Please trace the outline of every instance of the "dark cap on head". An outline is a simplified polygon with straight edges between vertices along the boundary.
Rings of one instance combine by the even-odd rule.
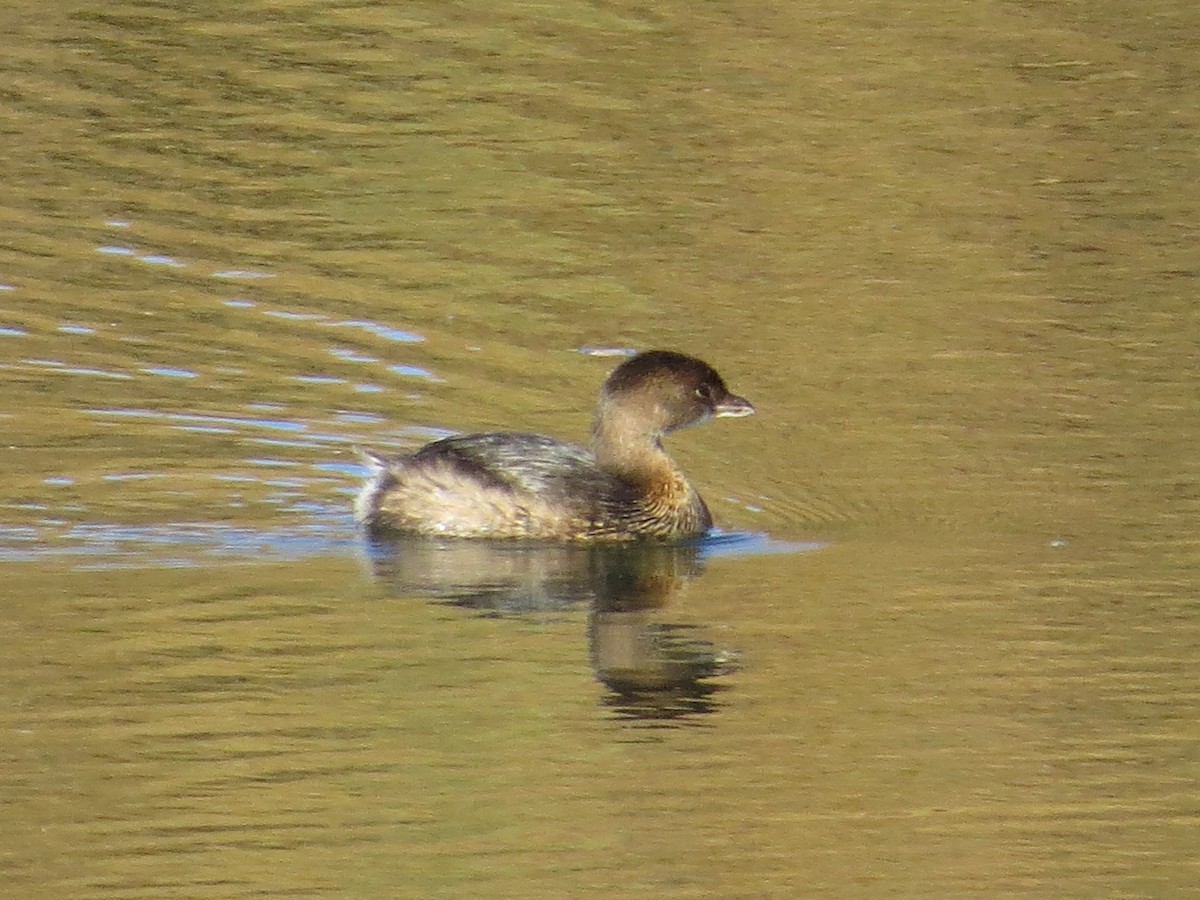
[[[652,400],[667,414],[662,430],[669,431],[702,421],[711,417],[734,417],[752,414],[755,410],[750,402],[730,392],[716,370],[700,359],[672,351],[655,350],[640,353],[619,366],[605,382],[602,393],[608,399],[637,395],[646,400]]]

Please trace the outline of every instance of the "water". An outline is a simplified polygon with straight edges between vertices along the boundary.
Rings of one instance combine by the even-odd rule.
[[[1183,897],[1195,892],[1200,760],[1197,580],[1196,201],[1200,15],[1184,3],[655,5],[242,4],[121,3],[54,11],[17,2],[0,14],[6,118],[0,254],[0,552],[5,703],[0,714],[0,894],[16,897],[879,897]],[[660,558],[542,549],[368,548],[349,519],[360,444],[398,452],[460,429],[518,428],[582,438],[597,386],[626,348],[675,348],[707,357],[760,414],[673,435],[670,448],[703,491],[725,533]]]

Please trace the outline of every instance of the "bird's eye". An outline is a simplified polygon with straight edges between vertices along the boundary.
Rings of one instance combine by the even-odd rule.
[[[696,397],[702,400],[711,402],[713,392],[710,385],[701,385],[695,389],[694,394]]]

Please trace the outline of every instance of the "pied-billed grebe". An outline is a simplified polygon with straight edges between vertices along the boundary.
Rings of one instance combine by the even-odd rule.
[[[632,357],[613,371],[602,387],[592,429],[590,450],[539,435],[507,432],[464,435],[435,441],[410,456],[389,458],[368,451],[365,455],[372,472],[355,503],[355,518],[373,532],[390,532],[460,538],[516,538],[559,541],[631,540],[641,538],[676,539],[702,535],[713,523],[704,500],[665,452],[660,439],[669,432],[716,417],[742,417],[755,412],[751,402],[730,393],[718,372],[701,360],[675,352],[651,350]]]

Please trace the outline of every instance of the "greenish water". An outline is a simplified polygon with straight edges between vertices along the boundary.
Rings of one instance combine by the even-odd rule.
[[[1195,889],[1200,766],[1196,346],[1200,12],[1180,2],[939,3],[398,4],[251,3],[10,5],[1,13],[5,198],[0,205],[0,545],[5,702],[0,712],[0,894],[16,897],[1177,897]],[[402,451],[446,431],[519,428],[581,439],[613,349],[673,347],[706,357],[760,413],[673,436],[671,446],[728,534],[692,554],[632,563],[556,554],[378,556],[355,535],[348,508],[360,475],[354,444]]]

